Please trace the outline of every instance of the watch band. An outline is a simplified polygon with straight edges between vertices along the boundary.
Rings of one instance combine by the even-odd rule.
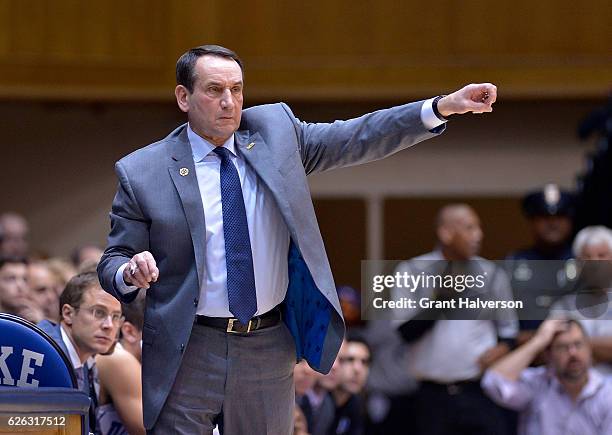
[[[436,97],[435,97],[433,101],[432,102],[432,109],[434,113],[440,120],[444,121],[448,121],[450,119],[449,118],[442,116],[439,111],[437,106],[440,99],[441,99],[447,95],[440,95]]]

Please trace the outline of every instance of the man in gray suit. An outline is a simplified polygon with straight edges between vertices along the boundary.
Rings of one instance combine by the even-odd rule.
[[[243,111],[243,64],[233,51],[217,46],[201,46],[188,51],[177,62],[176,100],[189,120],[164,139],[123,157],[115,167],[120,184],[112,206],[110,241],[97,270],[103,287],[125,303],[135,299],[138,288],[148,289],[143,337],[143,399],[145,427],[152,433],[210,434],[217,423],[225,434],[288,434],[292,431],[293,396],[292,369],[296,361],[305,358],[314,369],[326,373],[332,365],[344,336],[344,325],[333,279],[315,216],[306,178],[307,174],[380,159],[442,132],[446,116],[456,113],[491,112],[497,89],[491,84],[469,85],[450,95],[375,112],[356,119],[325,124],[301,123],[284,103],[260,106]]]

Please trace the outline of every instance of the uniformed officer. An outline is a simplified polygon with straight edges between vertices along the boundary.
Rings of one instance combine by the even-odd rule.
[[[519,336],[519,342],[529,337],[531,331],[535,331],[547,314],[551,305],[560,297],[569,291],[571,284],[567,278],[572,256],[571,244],[575,199],[572,193],[560,189],[558,185],[551,183],[545,185],[542,189],[530,192],[524,198],[522,204],[523,212],[528,220],[533,239],[533,246],[509,254],[507,263],[508,273],[511,278],[515,299],[524,301],[526,309],[519,312],[521,333],[528,332]]]

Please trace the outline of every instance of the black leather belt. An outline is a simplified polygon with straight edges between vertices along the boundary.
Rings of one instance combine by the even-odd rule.
[[[260,316],[253,317],[247,324],[242,324],[237,318],[229,318],[209,317],[200,315],[196,315],[195,322],[197,324],[223,330],[229,333],[246,333],[274,326],[278,324],[282,318],[280,308],[275,308]]]
[[[469,391],[478,390],[480,389],[480,381],[476,379],[459,381],[449,383],[440,383],[432,381],[420,381],[421,387],[426,387],[433,389],[444,390],[450,395],[456,395],[469,390]]]

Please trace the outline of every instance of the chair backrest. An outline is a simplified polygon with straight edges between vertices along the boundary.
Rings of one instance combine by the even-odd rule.
[[[34,324],[15,316],[0,312],[0,387],[57,387],[78,388],[74,372],[68,358],[54,340]]]

